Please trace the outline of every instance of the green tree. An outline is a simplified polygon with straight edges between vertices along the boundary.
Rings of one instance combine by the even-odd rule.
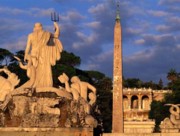
[[[129,79],[125,79],[124,82],[124,87],[133,88],[140,88],[142,85],[142,81],[140,79],[136,78],[127,78]]]
[[[98,95],[97,103],[101,112],[103,121],[103,125],[105,132],[111,132],[112,128],[112,79],[107,77],[102,78],[98,83],[95,84],[95,85],[97,89],[97,97]]]
[[[178,77],[178,75],[175,69],[170,69],[170,70],[167,75],[167,79],[172,82],[176,81]]]
[[[163,89],[163,83],[162,79],[160,79],[158,85],[158,90]]]
[[[168,88],[172,89],[172,92],[167,93],[165,96],[163,101],[162,102],[158,101],[157,103],[157,101],[153,101],[151,104],[151,110],[149,114],[149,116],[151,119],[155,119],[156,123],[156,129],[154,130],[159,131],[159,125],[162,120],[164,120],[165,117],[169,117],[169,107],[164,106],[164,104],[170,103],[173,104],[179,104],[180,102],[180,79],[179,74],[175,71],[177,70],[172,69],[167,73],[167,77],[170,82],[167,87]]]
[[[8,66],[11,61],[13,57],[13,52],[12,54],[9,50],[1,48],[0,49],[0,65],[4,65],[3,64],[7,66]]]
[[[165,107],[164,104],[166,103],[159,101],[152,101],[151,105],[151,109],[149,113],[149,118],[151,119],[155,119],[155,125],[156,123],[155,128],[155,132],[160,132],[160,128],[159,126],[161,122],[165,117],[169,116],[169,114],[168,107]]]
[[[81,64],[81,60],[79,56],[77,56],[72,53],[66,52],[68,51],[64,51],[61,53],[61,57],[60,61],[56,62],[59,64],[62,64],[73,67],[78,66]]]

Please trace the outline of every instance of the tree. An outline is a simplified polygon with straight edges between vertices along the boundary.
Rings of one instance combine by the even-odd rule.
[[[129,79],[125,79],[124,82],[124,87],[133,88],[140,88],[142,85],[142,81],[140,79],[136,78],[127,78]]]
[[[169,112],[168,111],[169,107],[165,107],[164,104],[166,103],[159,101],[152,101],[151,105],[151,109],[149,113],[149,118],[151,119],[155,119],[155,125],[156,123],[155,128],[155,132],[160,132],[160,128],[159,126],[161,122],[165,117],[169,116]]]
[[[171,69],[167,74],[167,79],[171,81],[168,85],[167,88],[171,88],[172,90],[172,92],[166,94],[163,100],[163,101],[159,102],[161,101],[156,102],[158,101],[153,101],[151,104],[151,110],[149,114],[149,116],[151,119],[155,119],[156,123],[156,132],[159,131],[159,126],[160,122],[164,120],[167,117],[169,117],[169,107],[166,107],[163,105],[168,103],[175,104],[179,104],[180,102],[180,79],[179,74],[175,71],[177,70]]]
[[[142,87],[154,89],[152,90],[159,90],[159,85],[153,82],[154,81],[150,81],[148,82],[144,82],[142,86]]]
[[[97,89],[97,94],[98,98],[97,101],[97,105],[98,105],[101,112],[103,121],[103,125],[105,132],[111,132],[112,128],[112,79],[107,77],[105,77],[100,80],[95,85]]]
[[[178,75],[175,69],[170,69],[170,70],[167,75],[167,79],[172,82],[176,81],[178,76]]]
[[[160,79],[158,85],[158,90],[161,89],[163,89],[163,83],[162,79]]]
[[[12,54],[9,50],[1,48],[0,49],[0,65],[4,65],[3,64],[7,66],[9,65],[9,61],[10,63],[13,57],[13,52]]]
[[[78,66],[80,65],[81,61],[80,57],[75,55],[72,53],[66,52],[68,51],[64,51],[61,53],[61,57],[60,61],[57,62],[57,64],[62,64],[73,67]]]
[[[100,80],[104,78],[105,76],[106,75],[98,71],[86,71],[86,72],[91,79],[94,83],[98,83],[99,81]]]

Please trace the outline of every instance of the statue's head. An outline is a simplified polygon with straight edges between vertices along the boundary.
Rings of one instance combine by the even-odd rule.
[[[39,31],[43,30],[42,24],[40,23],[35,23],[33,31]]]
[[[74,75],[71,79],[72,84],[73,83],[76,83],[80,81],[79,77],[75,76]]]

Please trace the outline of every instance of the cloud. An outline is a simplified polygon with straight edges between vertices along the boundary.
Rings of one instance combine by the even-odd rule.
[[[88,12],[92,14],[96,14],[104,12],[104,14],[107,10],[106,11],[107,7],[105,4],[101,3],[101,4],[96,5],[98,6],[92,6],[92,7],[88,9]]]
[[[112,58],[113,54],[113,50],[109,50],[109,51],[104,52],[95,56],[93,56],[88,60],[85,68],[89,70],[95,70],[100,71],[107,74],[107,76],[108,76],[112,77],[113,69],[113,56]]]
[[[149,14],[154,16],[157,17],[162,17],[170,15],[171,14],[165,11],[162,11],[158,10],[160,11],[150,10],[148,12]]]
[[[143,39],[139,39],[135,41],[135,44],[139,44],[147,46],[170,46],[175,45],[176,42],[177,44],[177,41],[174,35],[170,34],[155,35],[149,34],[144,34],[143,37]]]
[[[0,7],[0,14],[10,14],[15,15],[24,14],[28,14],[28,11],[27,11],[20,9],[16,8],[4,7]]]
[[[101,24],[101,22],[97,21],[92,21],[94,22],[85,23],[84,25],[90,28],[95,29],[96,29],[100,28]]]
[[[113,31],[115,22],[116,10],[116,4],[111,0],[87,0],[81,0],[68,2],[64,0],[53,0],[50,5],[36,6],[29,8],[14,8],[6,6],[0,6],[0,17],[2,17],[0,24],[0,38],[1,46],[11,49],[23,49],[26,43],[26,35],[32,31],[33,24],[30,22],[33,20],[42,20],[45,29],[49,31],[53,31],[53,26],[49,25],[45,17],[50,16],[50,13],[54,11],[54,8],[57,8],[57,2],[61,2],[62,10],[60,16],[60,21],[61,33],[60,38],[66,51],[72,52],[81,57],[82,61],[81,69],[98,70],[105,73],[109,76],[112,76],[113,48]],[[124,73],[125,77],[133,77],[140,78],[144,80],[154,80],[156,81],[163,77],[165,78],[166,74],[171,66],[178,69],[179,65],[176,61],[178,57],[180,47],[179,43],[180,39],[179,33],[180,25],[178,1],[174,0],[146,1],[132,1],[122,0],[120,3],[120,13],[123,37],[124,65]],[[4,14],[8,18],[3,19]],[[26,19],[22,18],[26,15]],[[78,4],[82,5],[80,8]],[[143,45],[141,46],[134,46],[136,45]]]
[[[53,13],[55,11],[54,8],[43,9],[41,8],[30,8],[28,14],[35,17],[46,17],[51,15],[51,13]]]
[[[143,39],[139,39],[135,41],[135,44],[140,45],[144,45],[145,44],[145,40]]]
[[[169,46],[164,48],[157,46],[157,47],[145,50],[137,53],[129,57],[124,58],[124,73],[125,77],[137,77],[145,81],[149,81],[152,80],[158,82],[158,81],[161,77],[167,84],[167,81],[166,76],[170,69],[173,68],[177,70],[178,72],[180,69],[180,65],[177,61],[179,57],[179,54],[180,50],[179,46],[174,46],[173,48]]]
[[[76,23],[85,18],[85,17],[78,12],[79,11],[71,10],[73,11],[69,11],[65,14],[63,15],[60,15],[61,22],[62,21],[67,23],[68,22],[72,22]]]
[[[29,29],[30,27],[31,29],[31,25],[28,23],[26,23],[20,20],[16,19],[14,19],[2,18],[0,24],[0,36],[1,34],[0,40],[1,44],[0,47],[7,48],[8,48],[9,44],[8,46],[8,42],[15,42],[19,35],[20,38],[21,36],[24,32],[25,31]]]
[[[23,36],[21,37],[20,37],[16,40],[12,42],[7,42],[6,45],[9,45],[5,48],[9,50],[10,50],[14,52],[14,51],[25,50],[27,41],[27,36]]]
[[[161,5],[176,4],[180,3],[180,1],[178,0],[160,0],[159,3]]]
[[[175,12],[179,13],[180,9],[180,6],[170,6],[169,9],[171,12]]]
[[[5,7],[0,7],[0,14],[4,14],[17,15],[26,15],[36,17],[41,17],[50,16],[52,12],[56,11],[52,8],[45,9],[41,8],[36,8],[32,7],[34,8],[24,9],[15,8]]]

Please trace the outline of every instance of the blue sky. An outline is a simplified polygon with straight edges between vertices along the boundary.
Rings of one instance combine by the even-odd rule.
[[[35,22],[41,22],[46,30],[53,32],[53,24],[50,19],[50,13],[54,11],[58,12],[60,15],[60,20],[59,24],[61,29],[60,39],[62,42],[65,50],[72,52],[81,57],[82,61],[80,68],[86,70],[97,70],[102,72],[109,76],[112,76],[113,36],[113,32],[115,20],[116,9],[115,0],[1,0],[0,3],[0,47],[8,49],[14,52],[25,48],[26,44],[27,36],[31,31]],[[173,68],[180,72],[179,53],[180,55],[180,0],[120,0],[120,12],[123,35],[123,73],[126,78],[139,78],[145,81],[153,81],[158,82],[161,77],[166,83],[166,75],[169,70]]]

